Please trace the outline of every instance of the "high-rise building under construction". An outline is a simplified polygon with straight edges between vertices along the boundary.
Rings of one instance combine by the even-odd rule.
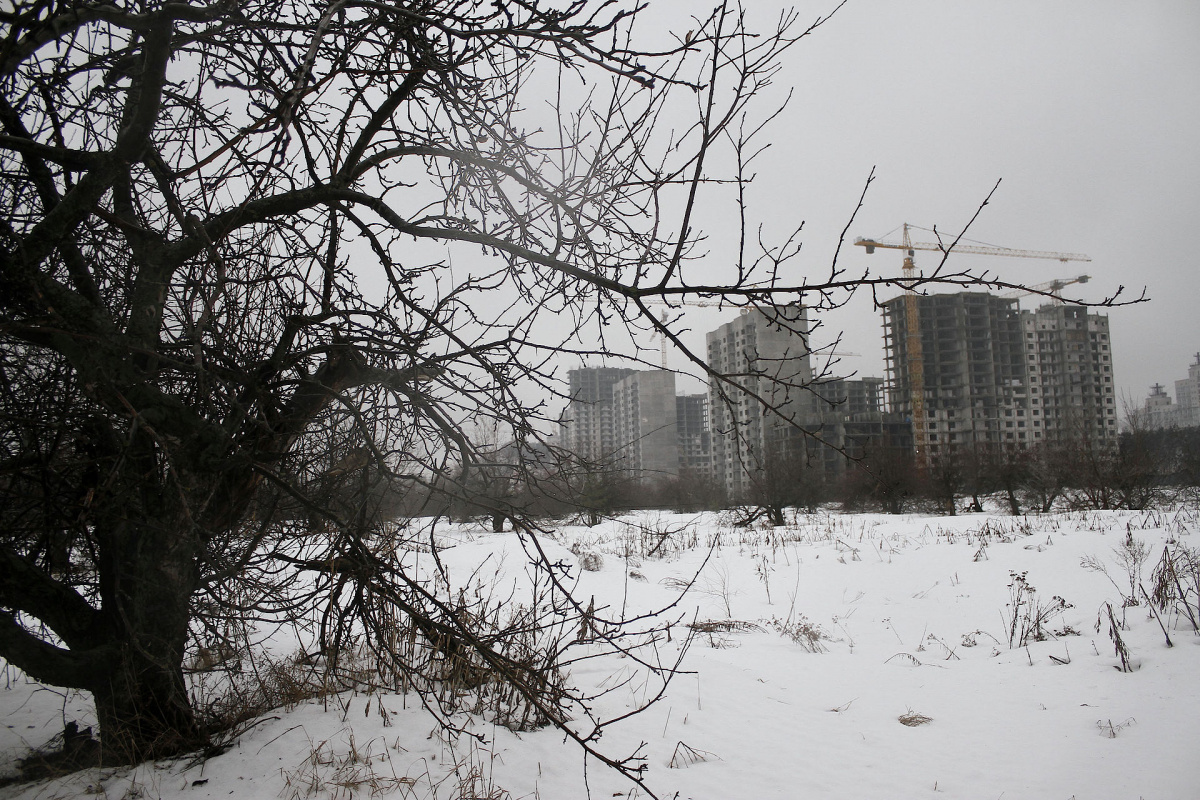
[[[1116,418],[1108,318],[1080,307],[1051,303],[1032,311],[1020,311],[1015,300],[978,291],[914,297],[920,328],[920,376],[914,376],[904,296],[896,297],[883,305],[889,402],[892,409],[912,418],[914,377],[923,382],[925,426],[912,425],[925,439],[914,444],[930,458],[949,449],[986,446],[1026,447],[1045,441],[1085,440],[1109,447],[1116,440]]]
[[[570,402],[563,414],[563,436],[566,447],[582,458],[596,463],[611,459],[618,446],[624,444],[618,437],[614,419],[613,389],[615,384],[634,373],[633,369],[623,368],[601,367],[569,370]]]
[[[585,368],[569,370],[572,399],[561,416],[563,445],[593,467],[604,470],[618,470],[634,478],[651,481],[684,473],[690,476],[709,476],[711,469],[707,420],[707,399],[705,395],[676,395],[675,373],[664,370],[637,370],[607,367]]]
[[[915,442],[932,457],[950,447],[1024,443],[1029,441],[1029,396],[1020,318],[1015,301],[982,292],[964,292],[955,294],[916,296],[920,335],[926,442]],[[892,410],[912,418],[914,377],[910,356],[905,298],[901,296],[884,303],[884,338],[889,400]]]

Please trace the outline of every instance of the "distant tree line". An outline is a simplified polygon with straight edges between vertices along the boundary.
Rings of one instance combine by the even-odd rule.
[[[572,517],[592,526],[612,515],[639,509],[660,509],[681,512],[733,509],[745,525],[763,518],[778,526],[785,523],[785,509],[812,510],[823,504],[834,504],[847,511],[938,512],[951,515],[1000,507],[1011,514],[1045,513],[1055,509],[1145,509],[1182,490],[1200,488],[1200,429],[1146,430],[1135,426],[1120,435],[1116,447],[1099,446],[1082,439],[1020,447],[1012,446],[965,446],[940,450],[920,469],[912,451],[882,441],[851,455],[844,472],[831,478],[811,457],[788,453],[768,453],[758,468],[748,471],[741,496],[731,496],[722,484],[706,474],[694,472],[648,479],[628,473],[613,465],[577,463],[574,472],[539,476],[511,465],[503,468],[504,478],[481,476],[476,479],[476,499],[447,505],[442,512],[459,519],[491,519],[494,530],[503,530],[504,508],[519,509],[522,515]]]

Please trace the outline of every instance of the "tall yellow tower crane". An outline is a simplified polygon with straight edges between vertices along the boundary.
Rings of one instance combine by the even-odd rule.
[[[900,243],[860,237],[855,240],[855,245],[864,247],[869,255],[877,248],[904,250],[903,276],[906,280],[905,291],[905,309],[906,345],[914,443],[919,466],[926,466],[928,462],[928,422],[925,410],[925,394],[923,352],[918,307],[914,287],[917,277],[914,260],[914,251],[919,250],[947,253],[948,246],[942,243],[912,242],[910,235],[911,224],[903,223]],[[1092,261],[1086,254],[1025,250],[993,246],[957,244],[951,252],[957,253],[1047,259],[1063,261]],[[1088,276],[1053,282],[1055,292],[1068,284],[1087,282]]]

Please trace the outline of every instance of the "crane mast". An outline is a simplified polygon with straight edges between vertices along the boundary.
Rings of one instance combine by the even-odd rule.
[[[928,454],[928,421],[925,409],[924,360],[918,306],[913,282],[916,278],[914,254],[909,235],[909,227],[906,222],[903,227],[903,243],[904,248],[903,275],[908,281],[904,294],[906,337],[906,352],[909,368],[910,401],[915,449],[919,464],[925,466]]]
[[[647,297],[644,301],[650,304],[673,306],[682,306],[717,307],[730,305],[726,301],[717,300],[682,298],[675,299],[668,301],[661,297]],[[665,332],[660,331],[654,335],[659,341],[661,370],[668,371],[667,338]],[[667,310],[663,309],[660,313],[660,321],[664,329],[668,319]]]

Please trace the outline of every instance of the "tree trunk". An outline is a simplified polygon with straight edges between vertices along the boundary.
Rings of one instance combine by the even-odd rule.
[[[188,510],[163,487],[146,486],[128,498],[133,501],[103,534],[107,546],[100,560],[101,609],[117,652],[110,668],[89,686],[95,699],[104,763],[127,764],[181,752],[198,744],[198,732],[183,673],[183,662],[189,634],[192,596],[198,585],[202,537]]]
[[[199,734],[183,677],[182,660],[172,665],[148,658],[133,645],[125,648],[115,670],[93,692],[100,733],[102,762],[107,765],[129,764],[179,753],[199,744]]]

